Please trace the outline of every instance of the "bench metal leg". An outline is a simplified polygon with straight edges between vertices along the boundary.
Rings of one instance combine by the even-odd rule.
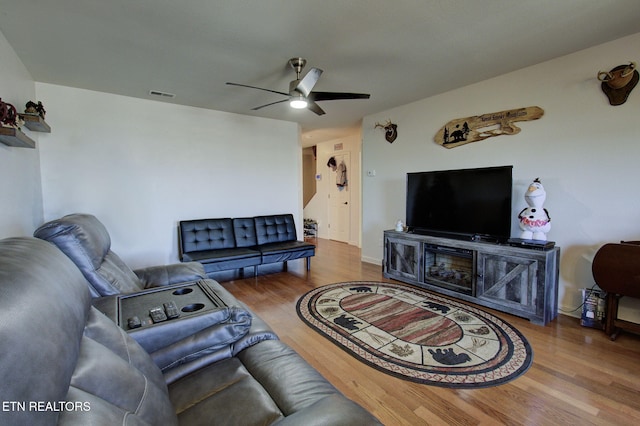
[[[312,258],[308,257],[306,259],[306,268],[308,272],[310,269],[310,265],[311,259]]]

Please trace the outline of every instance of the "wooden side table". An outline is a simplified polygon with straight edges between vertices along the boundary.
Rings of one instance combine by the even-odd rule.
[[[616,339],[621,329],[625,329],[640,334],[640,324],[618,319],[618,308],[620,298],[624,296],[635,298],[640,298],[640,241],[624,241],[620,243],[608,243],[600,248],[593,259],[592,268],[593,277],[599,287],[606,292],[605,332],[612,340]]]

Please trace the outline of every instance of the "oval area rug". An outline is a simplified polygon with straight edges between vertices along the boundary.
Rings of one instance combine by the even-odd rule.
[[[394,376],[420,383],[451,388],[472,388],[493,386],[505,383],[525,373],[531,365],[533,358],[532,348],[523,335],[508,323],[482,310],[453,299],[407,285],[377,282],[344,282],[319,287],[303,295],[297,303],[297,313],[304,322],[344,350],[372,367]]]

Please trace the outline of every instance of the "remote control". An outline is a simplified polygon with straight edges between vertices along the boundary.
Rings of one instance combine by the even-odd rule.
[[[153,323],[156,323],[161,322],[167,320],[167,316],[162,308],[158,306],[158,307],[151,308],[149,312]]]
[[[128,325],[129,329],[133,329],[141,327],[142,324],[141,321],[138,316],[134,316],[129,318],[128,319]]]
[[[170,319],[178,318],[180,316],[180,312],[178,308],[174,301],[169,301],[163,304],[164,308],[167,318]]]

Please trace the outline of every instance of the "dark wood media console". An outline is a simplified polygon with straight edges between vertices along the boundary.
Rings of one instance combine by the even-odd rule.
[[[416,285],[436,292],[525,318],[536,324],[544,325],[556,318],[558,311],[558,286],[560,249],[556,247],[544,250],[540,249],[515,247],[496,243],[469,241],[394,231],[384,231],[384,248],[383,271],[384,277]]]

